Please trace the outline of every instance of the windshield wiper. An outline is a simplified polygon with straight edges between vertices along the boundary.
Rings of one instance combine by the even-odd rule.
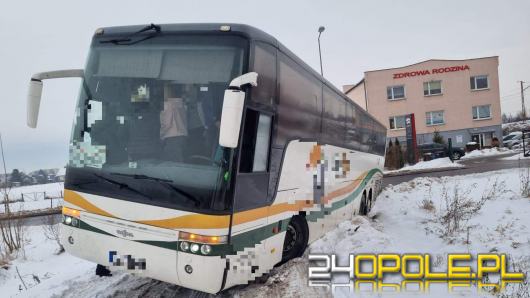
[[[124,188],[130,190],[130,191],[149,199],[150,200],[154,200],[151,197],[141,192],[136,189],[129,186],[128,184],[124,183],[108,178],[96,173],[93,173],[93,175],[107,182],[118,186],[122,189]]]
[[[152,23],[151,24],[125,37],[100,41],[100,43],[111,43],[117,45],[132,45],[146,40],[154,37],[160,33],[161,33],[161,27]],[[150,31],[151,30],[155,30],[155,32],[141,39],[135,41],[131,41],[133,36],[146,31]]]
[[[172,180],[154,177],[149,176],[145,175],[137,174],[114,173],[113,173],[109,173],[112,175],[128,177],[135,179],[142,179],[155,181],[167,187],[176,192],[182,196],[194,202],[196,207],[200,206],[201,202],[201,201],[192,195],[176,187],[172,184]]]

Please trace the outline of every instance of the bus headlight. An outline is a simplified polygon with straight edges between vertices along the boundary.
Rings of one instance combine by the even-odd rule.
[[[207,244],[201,246],[201,250],[200,248],[202,254],[206,255],[210,254],[211,250],[211,246],[209,245],[205,245]]]
[[[195,253],[199,251],[199,244],[194,243],[192,244],[191,244],[190,248],[191,252],[194,252]]]
[[[190,247],[189,243],[187,242],[181,242],[180,245],[180,249],[183,251],[188,251],[188,250]]]
[[[70,225],[72,222],[72,217],[68,216],[65,216],[65,224]]]

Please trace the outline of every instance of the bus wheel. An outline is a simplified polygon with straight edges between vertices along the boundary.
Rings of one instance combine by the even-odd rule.
[[[291,220],[287,228],[284,243],[282,259],[282,263],[286,262],[291,259],[302,256],[308,242],[308,227],[306,221],[302,217],[298,216],[294,216]]]
[[[112,276],[112,275],[109,269],[108,270],[105,266],[98,264],[96,268],[96,275],[101,277],[106,276]]]
[[[370,189],[368,198],[367,203],[368,201],[367,206],[367,215],[370,212],[373,206],[373,198],[372,189]]]
[[[366,192],[363,192],[359,209],[359,214],[362,215],[366,215],[368,214],[368,210],[367,201]]]

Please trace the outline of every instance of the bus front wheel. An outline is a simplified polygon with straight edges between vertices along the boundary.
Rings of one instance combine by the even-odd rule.
[[[96,268],[96,275],[100,277],[108,276],[112,276],[112,275],[109,269],[102,265],[98,264]]]
[[[294,216],[287,227],[284,243],[282,259],[282,263],[286,262],[291,259],[302,256],[304,252],[308,242],[308,228],[307,223],[303,217],[298,216]]]

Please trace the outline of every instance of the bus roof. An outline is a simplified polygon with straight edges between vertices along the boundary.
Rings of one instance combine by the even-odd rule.
[[[257,28],[245,24],[229,23],[180,23],[176,24],[157,24],[163,33],[178,33],[193,34],[216,33],[223,32],[220,26],[230,26],[230,33],[243,36],[251,40],[264,42],[272,45],[292,59],[309,73],[313,75],[317,79],[323,82],[328,87],[348,101],[359,107],[366,115],[384,127],[378,120],[355,103],[340,90],[291,51],[277,40],[276,38],[265,32]],[[147,24],[138,25],[122,26],[100,28],[95,32],[103,32],[104,35],[125,35],[134,33],[146,27]]]

